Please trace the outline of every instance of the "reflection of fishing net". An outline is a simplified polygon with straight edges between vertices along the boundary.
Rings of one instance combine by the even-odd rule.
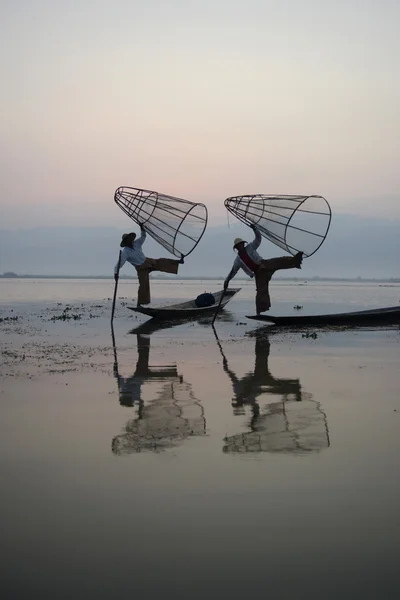
[[[301,453],[315,451],[320,451],[330,446],[326,417],[318,403],[310,399],[299,402],[289,402],[285,403],[277,402],[268,405],[268,411],[254,418],[251,425],[252,431],[226,437],[223,451],[227,453],[266,452]]]
[[[157,398],[149,405],[144,407],[139,419],[129,421],[126,426],[125,432],[113,439],[112,450],[115,454],[122,455],[146,451],[159,452],[179,446],[186,439],[193,436],[204,436],[206,431],[206,426],[203,407],[194,396],[190,384],[183,381],[174,381],[164,385],[163,389]]]
[[[250,226],[255,224],[263,236],[292,255],[299,251],[303,252],[305,257],[310,256],[316,252],[325,239],[328,232],[331,220],[331,210],[328,202],[321,196],[265,195],[259,194],[233,197],[225,199],[225,207],[242,222]]]
[[[207,223],[207,207],[203,204],[197,203],[147,190],[127,187],[118,187],[113,198],[120,208],[133,220],[139,224],[143,224],[146,232],[172,254],[178,257],[186,256],[192,252],[200,240],[205,230]]]

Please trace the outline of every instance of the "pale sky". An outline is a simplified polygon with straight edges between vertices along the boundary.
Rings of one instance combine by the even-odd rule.
[[[114,190],[121,185],[145,188],[206,203],[210,212],[210,225],[227,219],[222,201],[228,196],[242,194],[322,194],[331,204],[333,212],[390,216],[400,219],[400,2],[396,0],[312,0],[181,0],[70,0],[66,3],[55,0],[2,0],[0,20],[2,93],[0,99],[1,215],[0,228],[28,227],[32,225],[125,225],[128,219],[113,202]]]

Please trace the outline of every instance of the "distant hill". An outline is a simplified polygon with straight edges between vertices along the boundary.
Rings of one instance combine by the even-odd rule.
[[[111,274],[117,260],[122,229],[103,227],[99,228],[51,227],[14,231],[0,229],[0,273],[13,272],[20,274],[67,275],[91,276]],[[328,238],[317,253],[304,262],[303,271],[288,271],[281,274],[285,276],[293,275],[306,277],[381,278],[400,277],[400,222],[396,220],[366,218],[340,214],[334,215]],[[180,270],[181,275],[198,277],[205,276],[224,277],[229,270],[235,255],[232,249],[233,239],[238,236],[250,240],[253,234],[248,228],[238,222],[230,226],[208,227],[200,243],[193,253],[189,255]],[[167,252],[149,237],[145,245],[146,254],[153,257],[168,256]],[[278,256],[285,253],[268,241],[264,240],[259,251],[265,257]],[[132,266],[125,265],[121,274],[134,274]]]

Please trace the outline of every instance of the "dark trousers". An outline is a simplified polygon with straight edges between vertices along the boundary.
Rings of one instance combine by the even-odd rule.
[[[137,303],[141,305],[144,304],[148,304],[151,302],[150,289],[150,283],[149,276],[152,271],[158,271],[177,275],[179,266],[179,260],[177,260],[166,258],[154,259],[150,258],[146,258],[145,262],[141,265],[135,267],[137,272],[139,283],[138,296]]]
[[[260,313],[269,310],[271,304],[269,290],[269,283],[273,275],[277,270],[295,268],[299,268],[301,261],[298,256],[288,256],[284,257],[263,260],[257,268],[255,272],[256,294],[256,307],[257,313]]]

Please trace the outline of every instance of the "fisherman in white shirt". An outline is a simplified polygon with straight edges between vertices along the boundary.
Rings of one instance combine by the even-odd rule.
[[[118,271],[127,261],[135,267],[137,272],[139,283],[137,305],[149,304],[151,300],[150,291],[150,283],[149,276],[152,271],[159,271],[174,274],[178,273],[179,264],[183,264],[184,260],[183,255],[180,260],[165,258],[154,259],[146,257],[142,250],[142,246],[146,238],[146,233],[143,226],[140,225],[141,231],[141,235],[137,240],[134,232],[123,234],[120,245],[122,249],[120,261],[116,265],[114,271],[114,279],[117,281],[119,275]]]
[[[269,259],[264,259],[258,254],[257,249],[260,245],[262,237],[259,231],[254,224],[252,227],[255,233],[255,238],[250,244],[239,238],[235,238],[233,249],[237,249],[238,254],[229,273],[224,282],[224,289],[227,289],[229,282],[237,273],[241,269],[250,277],[255,278],[256,288],[256,306],[257,314],[268,311],[271,305],[269,290],[269,283],[275,271],[282,269],[296,268],[300,269],[303,258],[303,252],[298,252],[295,256],[291,256]]]

